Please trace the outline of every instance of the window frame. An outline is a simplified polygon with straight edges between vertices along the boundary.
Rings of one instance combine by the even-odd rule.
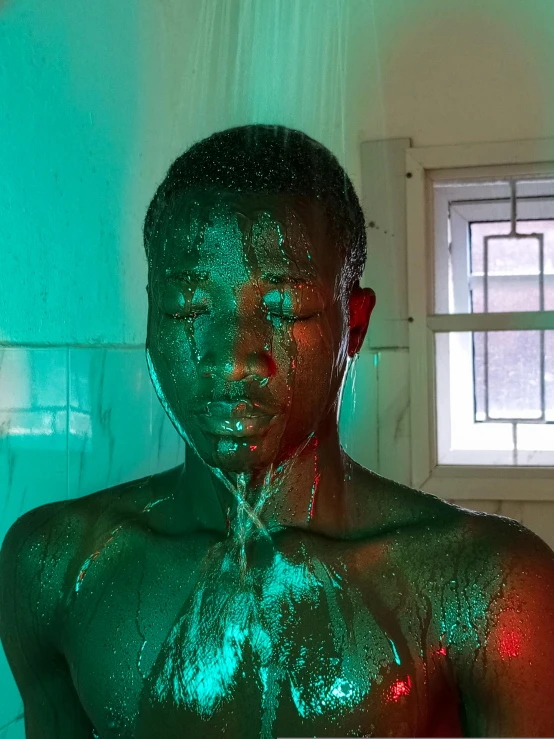
[[[435,299],[435,222],[433,186],[435,182],[493,177],[508,177],[544,175],[554,176],[554,138],[523,141],[499,142],[433,147],[409,147],[405,154],[406,196],[409,371],[411,407],[411,473],[413,487],[453,500],[505,500],[554,501],[554,467],[467,465],[439,465],[437,459],[435,343],[434,334],[443,332],[541,329],[554,330],[554,311],[537,311],[510,313],[466,314],[434,313]]]

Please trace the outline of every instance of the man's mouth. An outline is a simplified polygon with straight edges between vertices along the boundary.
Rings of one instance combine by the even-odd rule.
[[[245,400],[238,401],[213,401],[209,402],[197,412],[198,423],[207,432],[218,436],[233,437],[247,437],[259,435],[267,429],[275,416],[275,412],[256,403]]]

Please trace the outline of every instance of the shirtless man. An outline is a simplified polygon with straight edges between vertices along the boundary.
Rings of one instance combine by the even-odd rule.
[[[365,260],[364,218],[352,186],[334,156],[308,136],[279,127],[253,126],[223,131],[197,144],[174,163],[155,196],[144,224],[149,268],[147,362],[158,397],[188,447],[185,465],[81,498],[42,506],[22,516],[8,532],[0,556],[2,642],[24,701],[28,739],[194,738],[269,739],[276,737],[461,736],[554,736],[554,554],[537,536],[510,519],[468,511],[360,468],[340,447],[337,424],[340,390],[348,362],[360,349],[375,301],[375,292],[358,284]]]

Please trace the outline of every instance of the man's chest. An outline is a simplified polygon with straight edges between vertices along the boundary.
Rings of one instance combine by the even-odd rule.
[[[245,551],[226,542],[207,548],[202,540],[182,546],[131,546],[128,540],[125,545],[106,547],[79,579],[68,624],[66,654],[80,698],[103,739],[114,736],[152,737],[162,726],[166,739],[187,735],[240,737],[317,736],[424,735],[432,718],[434,695],[441,689],[426,656],[430,642],[428,606],[405,580],[400,579],[375,546],[348,550],[326,544],[325,553],[304,543],[279,549],[260,547]]]

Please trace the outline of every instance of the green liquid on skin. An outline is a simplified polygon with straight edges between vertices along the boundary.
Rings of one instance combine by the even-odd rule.
[[[360,593],[350,586],[342,584],[333,571],[317,559],[298,564],[276,551],[269,567],[259,570],[241,567],[242,553],[220,544],[213,552],[211,565],[197,586],[186,613],[176,624],[168,638],[163,651],[163,664],[155,683],[155,692],[160,702],[171,701],[206,718],[214,714],[231,696],[242,671],[242,654],[247,641],[252,651],[261,687],[262,739],[270,739],[279,697],[285,691],[291,696],[299,715],[308,719],[328,712],[334,715],[346,713],[363,700],[382,669],[391,659],[391,643],[384,636],[370,652],[362,647],[369,633],[378,633],[375,622],[362,603]],[[322,608],[331,627],[328,633],[310,635],[302,641],[289,638],[299,620]],[[344,612],[355,613],[353,622],[348,625]]]

